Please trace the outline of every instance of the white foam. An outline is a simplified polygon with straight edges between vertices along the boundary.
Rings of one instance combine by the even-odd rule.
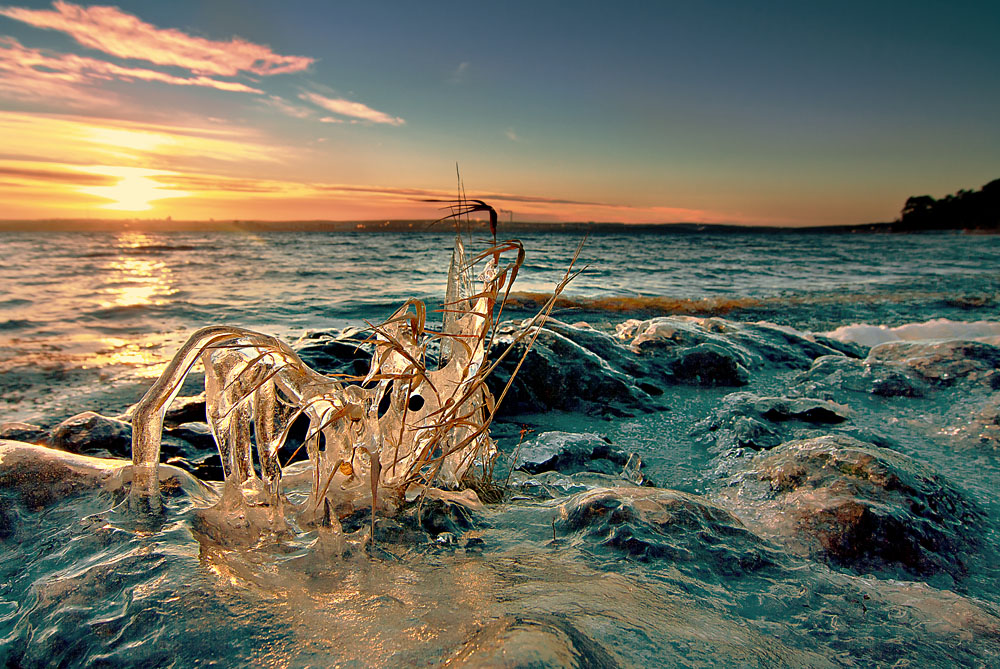
[[[974,340],[1000,346],[1000,322],[988,321],[963,322],[939,318],[920,323],[911,323],[896,327],[890,327],[866,324],[854,324],[842,326],[830,332],[824,333],[828,337],[847,343],[855,343],[870,347],[883,343],[895,341],[958,340]]]

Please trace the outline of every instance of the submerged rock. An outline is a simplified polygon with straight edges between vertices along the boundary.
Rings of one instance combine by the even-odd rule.
[[[966,554],[977,547],[983,529],[984,513],[932,470],[902,454],[839,434],[785,443],[746,463],[717,497],[752,528],[764,536],[776,538],[796,552],[864,572],[878,572],[897,569],[919,576],[945,572],[956,578],[964,575]]]
[[[739,575],[773,563],[773,552],[738,519],[725,509],[695,495],[667,489],[618,487],[593,490],[575,495],[566,501],[560,509],[561,519],[556,526],[564,532],[576,534],[589,543],[619,551],[643,561],[668,560],[680,567],[697,570],[708,570],[719,574]]]

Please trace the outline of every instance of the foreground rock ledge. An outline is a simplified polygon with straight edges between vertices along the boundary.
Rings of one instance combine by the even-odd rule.
[[[728,480],[729,486],[716,497],[758,534],[781,541],[794,552],[818,558],[862,572],[891,572],[898,570],[919,575],[945,573],[957,578],[965,575],[967,554],[977,549],[985,518],[985,513],[931,469],[902,454],[845,436],[837,435],[787,442],[753,459]]]

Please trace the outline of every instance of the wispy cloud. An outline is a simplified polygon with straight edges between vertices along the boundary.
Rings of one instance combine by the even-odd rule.
[[[299,98],[335,114],[378,124],[386,124],[394,126],[400,126],[405,124],[405,120],[374,109],[362,103],[352,101],[341,98],[332,98],[311,92],[300,93]]]
[[[457,66],[448,79],[449,83],[456,84],[460,84],[464,82],[470,65],[469,61],[463,61]]]
[[[272,95],[260,101],[265,105],[281,112],[291,117],[301,119],[306,119],[313,116],[312,110],[301,106],[290,103],[280,96]]]
[[[18,7],[0,7],[0,14],[39,28],[61,31],[69,35],[82,45],[120,58],[139,59],[163,66],[176,66],[201,75],[234,76],[242,72],[260,75],[272,75],[306,70],[315,60],[310,57],[277,55],[270,47],[253,43],[237,37],[224,42],[193,36],[176,29],[161,29],[115,7],[107,6],[85,7],[57,0],[53,10],[40,10]]]
[[[521,138],[518,136],[513,128],[508,128],[505,132],[505,136],[511,141],[516,142],[520,142]]]
[[[81,89],[94,84],[110,80],[159,82],[174,85],[207,87],[231,92],[258,93],[263,92],[238,82],[224,81],[205,76],[181,77],[145,68],[125,67],[101,60],[70,54],[56,54],[23,46],[14,38],[0,37],[0,91],[16,99],[54,99],[62,103],[68,98],[72,100],[99,101],[93,94]]]

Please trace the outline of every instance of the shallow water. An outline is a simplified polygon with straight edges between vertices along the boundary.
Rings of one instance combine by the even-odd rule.
[[[523,495],[473,514],[452,542],[404,540],[380,525],[376,548],[333,557],[320,530],[247,548],[211,532],[195,509],[204,500],[177,489],[161,521],[143,523],[127,511],[124,494],[64,484],[59,472],[31,472],[31,481],[0,476],[0,659],[13,665],[250,664],[269,666],[713,666],[990,666],[1000,662],[1000,492],[1000,452],[971,432],[972,419],[997,396],[980,383],[908,399],[837,390],[835,400],[849,405],[851,429],[876,432],[900,452],[928,465],[985,513],[979,547],[965,556],[967,575],[866,572],[800,555],[775,541],[723,523],[693,528],[674,520],[655,531],[642,524],[628,525],[641,539],[659,542],[656,557],[606,547],[586,531],[574,530],[564,514],[572,486],[552,500]],[[384,317],[408,296],[441,300],[451,235],[311,234],[123,235],[5,235],[0,240],[8,260],[0,269],[0,421],[21,420],[48,426],[87,408],[114,415],[136,401],[188,333],[211,322],[247,326],[294,340],[306,330],[336,328]],[[736,322],[763,319],[817,332],[857,323],[896,326],[936,319],[1000,322],[1000,240],[993,236],[729,235],[593,236],[580,259],[591,267],[567,291],[578,306],[558,316],[609,327],[633,314],[601,309],[588,299],[628,296],[645,317],[668,299],[701,315],[713,308]],[[520,430],[594,432],[641,456],[655,485],[720,505],[728,472],[697,427],[734,389],[675,386],[663,396],[669,410],[612,419],[573,413],[520,414],[493,429],[508,457]],[[559,279],[579,240],[557,235],[525,236],[528,257],[517,290],[543,293]],[[765,397],[808,392],[803,369],[775,367],[753,374],[745,390]]]

